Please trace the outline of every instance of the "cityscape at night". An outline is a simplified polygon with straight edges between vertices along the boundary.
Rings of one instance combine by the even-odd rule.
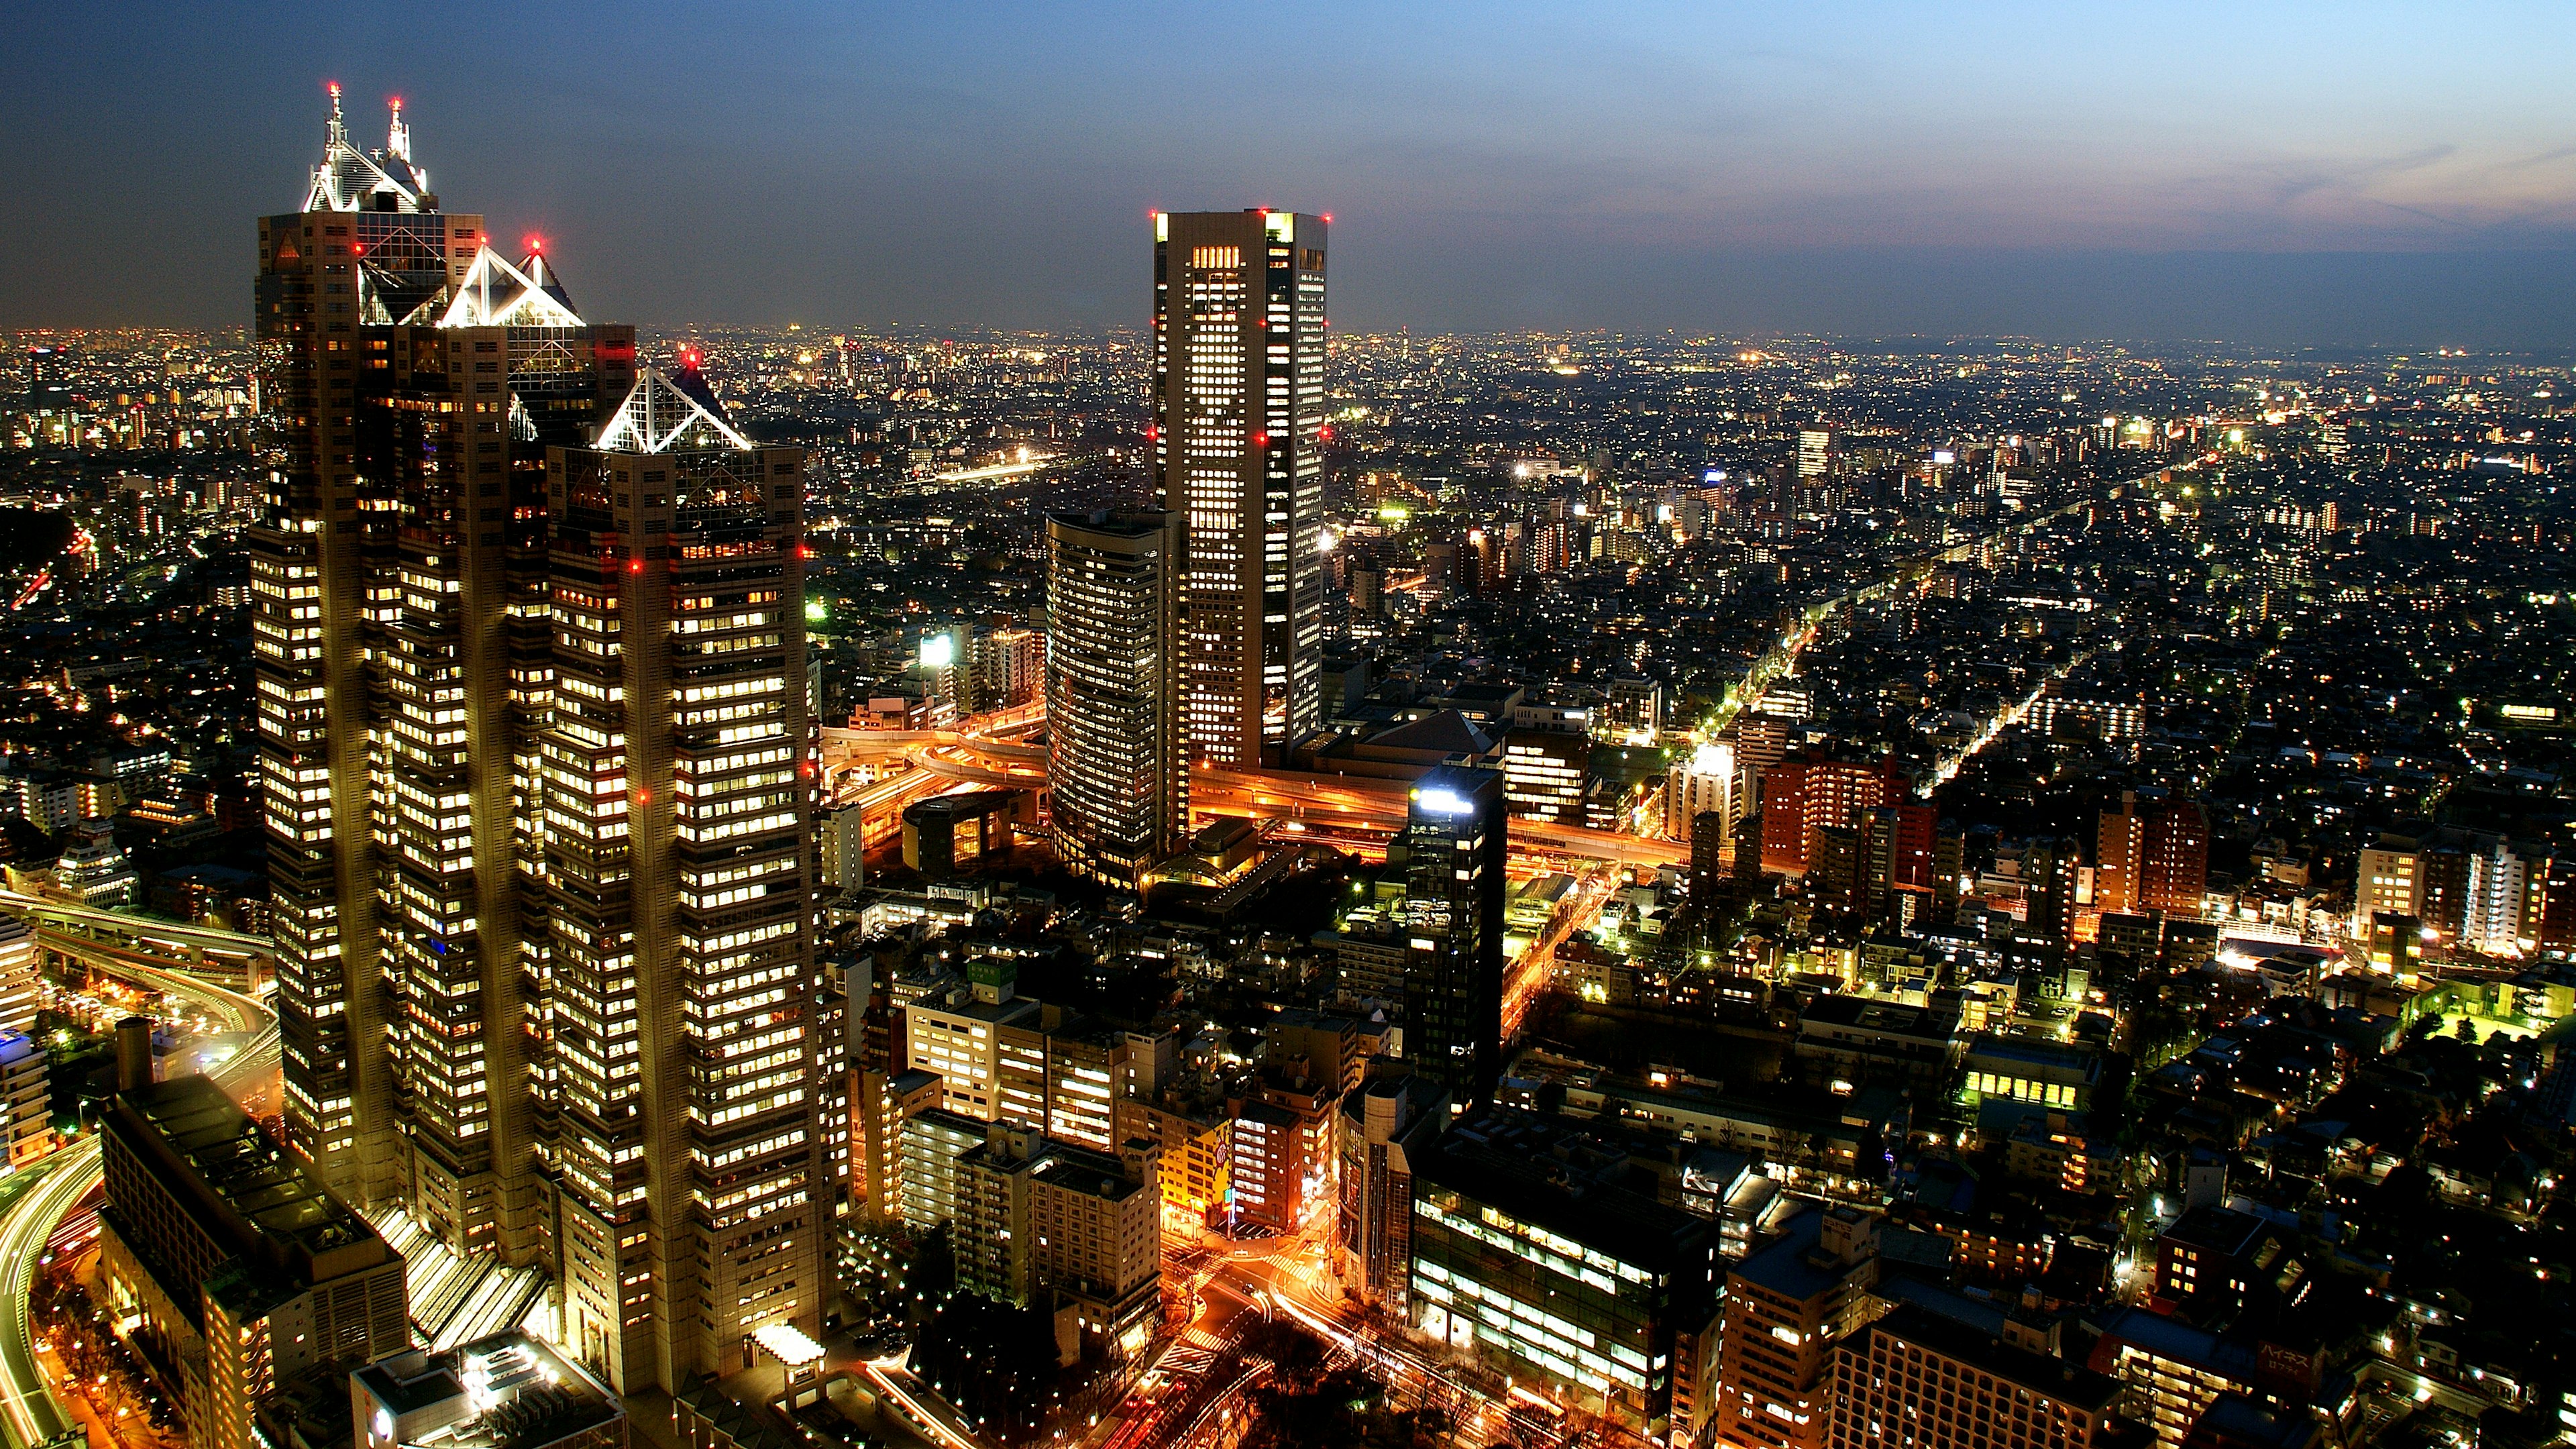
[[[674,11],[595,58],[636,85],[495,76],[570,63],[565,19],[493,12],[466,46],[369,7],[340,51],[271,17],[177,17],[123,62],[96,17],[32,19],[0,113],[53,225],[0,271],[0,1430],[0,1449],[2521,1449],[2576,1440],[2576,495],[2569,128],[2530,89],[2576,42],[2562,15],[2304,14],[2302,55],[2264,18],[2170,83],[2193,121],[2131,132],[2187,6],[2132,43],[2088,17],[1910,123],[1903,66],[2054,19],[1978,4],[1935,39],[1907,7],[1827,7],[1815,35],[1514,5],[1513,22],[1323,8],[1265,61],[1309,83],[1210,77],[1245,34],[1122,2],[1093,17]],[[100,116],[63,98],[117,80],[180,156],[83,198]],[[1756,119],[1797,72],[1836,118]],[[2433,94],[2382,112],[2344,92],[2412,71]],[[2435,76],[2495,42],[2489,93]]]

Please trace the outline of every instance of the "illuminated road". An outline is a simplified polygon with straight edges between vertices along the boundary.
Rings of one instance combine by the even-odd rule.
[[[50,1390],[35,1352],[29,1313],[30,1291],[48,1240],[71,1209],[97,1186],[101,1172],[98,1139],[92,1134],[28,1169],[42,1178],[0,1213],[0,1311],[0,1420],[20,1449],[76,1427],[74,1419]],[[168,992],[257,1035],[209,1076],[231,1089],[256,1080],[278,1064],[278,1042],[272,1015],[255,997],[168,972],[144,968],[129,972],[146,986]]]
[[[942,1449],[986,1449],[957,1412],[904,1367],[900,1359],[880,1359],[862,1364],[862,1371],[880,1397],[904,1423]]]
[[[1510,964],[1501,1007],[1501,1036],[1507,1045],[1514,1041],[1533,1001],[1546,987],[1556,951],[1573,933],[1587,928],[1598,919],[1601,907],[1617,886],[1616,880],[1606,875],[1580,883],[1577,895],[1556,913],[1545,933]]]
[[[1495,1397],[1460,1374],[1460,1365],[1432,1357],[1412,1344],[1355,1320],[1317,1291],[1324,1274],[1321,1235],[1279,1240],[1264,1256],[1229,1257],[1218,1269],[1218,1278],[1255,1300],[1261,1307],[1290,1318],[1360,1364],[1401,1402],[1455,1405],[1461,1408],[1458,1443],[1559,1444],[1567,1437],[1561,1423],[1513,1400]]]
[[[254,961],[269,958],[274,950],[269,939],[215,928],[87,907],[0,889],[0,913],[21,919],[35,932],[40,947],[117,975],[132,967],[217,972],[249,981]]]

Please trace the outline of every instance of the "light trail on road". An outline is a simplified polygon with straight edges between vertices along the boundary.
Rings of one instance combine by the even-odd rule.
[[[47,1244],[64,1218],[100,1181],[100,1140],[92,1134],[28,1169],[45,1177],[0,1214],[0,1291],[9,1305],[0,1311],[0,1419],[21,1449],[75,1428],[77,1421],[53,1393],[36,1354],[30,1307],[31,1290]],[[206,1075],[227,1088],[272,1069],[278,1061],[278,1039],[272,1014],[255,997],[154,968],[128,968],[151,985],[233,1019],[243,1028],[260,1032],[228,1061]]]

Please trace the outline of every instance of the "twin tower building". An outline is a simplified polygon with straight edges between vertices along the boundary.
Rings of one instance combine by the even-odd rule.
[[[302,209],[260,221],[254,343],[272,463],[263,517],[250,535],[260,774],[270,855],[287,1136],[340,1197],[372,1213],[403,1207],[454,1251],[544,1270],[557,1283],[561,1345],[623,1393],[720,1373],[772,1324],[816,1332],[829,1289],[833,1180],[823,1074],[840,1066],[812,948],[812,724],[806,688],[802,453],[746,439],[685,355],[667,369],[639,360],[633,327],[586,320],[537,242],[505,250],[477,215],[443,210],[396,105],[383,147],[351,139],[337,91]],[[1258,766],[1319,724],[1324,222],[1312,215],[1251,212],[1156,218],[1154,440],[1164,509],[1049,520],[1054,809],[1068,865],[1130,886],[1184,840],[1189,760]]]
[[[1190,763],[1240,769],[1285,763],[1289,748],[1320,727],[1325,544],[1322,533],[1327,218],[1255,209],[1228,213],[1160,213],[1155,216],[1152,433],[1160,507],[1049,518],[1049,783],[1056,844],[1067,868],[1131,889],[1186,844]]]
[[[403,1206],[455,1251],[545,1270],[558,1286],[562,1345],[622,1390],[671,1387],[735,1361],[752,1333],[776,1323],[816,1331],[828,1290],[829,1184],[821,988],[812,952],[801,453],[746,440],[687,359],[667,370],[639,363],[632,327],[586,321],[537,244],[505,252],[478,215],[442,211],[397,108],[383,148],[352,142],[334,90],[324,149],[301,210],[261,220],[254,345],[272,457],[264,516],[250,535],[258,736],[271,870],[287,1135],[338,1195],[371,1212]]]

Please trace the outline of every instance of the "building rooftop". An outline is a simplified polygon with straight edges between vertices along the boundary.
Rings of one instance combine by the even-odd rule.
[[[1854,1351],[1866,1353],[1870,1336],[1882,1334],[1909,1342],[2061,1402],[2097,1413],[2107,1408],[2119,1390],[2117,1380],[2079,1365],[2005,1343],[1991,1334],[1913,1303],[1904,1303],[1862,1331],[1853,1344]]]
[[[1853,1264],[1819,1255],[1828,1212],[1822,1208],[1803,1211],[1786,1223],[1781,1236],[1749,1255],[1730,1270],[1730,1274],[1781,1296],[1804,1301],[1828,1291],[1848,1278]]]
[[[2160,1236],[2165,1239],[2204,1251],[2230,1256],[2245,1256],[2253,1252],[2271,1226],[2264,1218],[2221,1206],[2205,1205],[2190,1209]]]
[[[265,1132],[212,1080],[202,1075],[185,1075],[120,1094],[121,1105],[177,1159],[219,1207],[258,1234],[312,1256],[359,1244],[378,1237],[364,1219],[329,1194],[319,1178]]]
[[[1886,1035],[1913,1037],[1929,1042],[1947,1042],[1957,1028],[1956,1014],[1886,1000],[1837,993],[1819,997],[1800,1016],[1800,1032],[1804,1035],[1810,1026],[1859,1029]]]
[[[613,1394],[544,1341],[520,1330],[509,1330],[436,1353],[414,1350],[381,1359],[351,1374],[360,1440],[370,1449],[399,1445],[451,1449],[537,1449],[622,1420],[624,1408]]]
[[[1462,1120],[1414,1158],[1417,1182],[1445,1188],[1646,1270],[1667,1272],[1704,1267],[1714,1256],[1713,1222],[1616,1182],[1628,1165],[1625,1154],[1560,1121],[1517,1109],[1494,1107]]]

